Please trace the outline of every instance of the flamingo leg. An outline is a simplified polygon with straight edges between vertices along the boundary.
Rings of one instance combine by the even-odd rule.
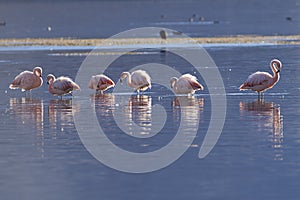
[[[33,95],[31,95],[31,91],[30,89],[28,93],[28,90],[25,91],[25,95],[26,99],[28,96],[29,98]]]
[[[262,100],[264,97],[263,93],[259,91],[258,94],[258,100]]]

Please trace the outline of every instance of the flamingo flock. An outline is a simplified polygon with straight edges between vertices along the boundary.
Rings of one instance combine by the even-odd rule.
[[[282,63],[277,58],[270,61],[270,65],[273,75],[266,72],[256,72],[250,75],[244,83],[238,88],[241,90],[251,90],[257,92],[260,97],[261,93],[273,87],[279,80],[280,76],[279,74],[282,68]],[[20,89],[23,91],[30,91],[33,89],[39,88],[43,83],[42,74],[42,68],[38,66],[31,71],[24,71],[16,76],[9,86],[10,89]],[[170,78],[170,86],[173,90],[175,94],[192,95],[197,91],[205,88],[199,83],[196,77],[190,74],[184,74],[178,78],[174,77]],[[63,95],[70,94],[72,91],[81,89],[79,85],[74,82],[71,78],[63,76],[57,78],[52,74],[47,75],[48,92],[55,96],[59,96],[62,98]],[[137,70],[132,72],[123,72],[120,77],[120,82],[125,79],[127,79],[127,85],[135,90],[139,94],[144,91],[151,88],[151,77],[145,70]],[[115,84],[113,80],[104,74],[92,75],[87,87],[103,94],[104,91],[115,86]]]

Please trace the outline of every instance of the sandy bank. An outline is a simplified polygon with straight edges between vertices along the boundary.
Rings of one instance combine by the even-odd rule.
[[[189,39],[183,38],[178,38],[172,37],[165,40],[158,38],[139,38],[105,39],[91,39],[57,38],[38,38],[4,39],[0,39],[0,46],[102,46],[118,45],[151,44],[183,44],[190,43]],[[300,44],[300,35],[280,36],[263,36],[248,35],[244,36],[220,37],[211,37],[191,38],[195,41],[200,44],[224,44],[228,43],[235,44],[243,44],[260,43],[283,44]]]

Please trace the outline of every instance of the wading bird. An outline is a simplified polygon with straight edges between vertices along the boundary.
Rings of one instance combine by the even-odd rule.
[[[142,70],[135,70],[137,71],[133,71],[131,74],[128,72],[124,72],[122,73],[120,78],[120,82],[122,82],[123,79],[127,78],[127,82],[128,86],[134,88],[138,93],[141,91],[143,92],[149,88],[151,88],[151,78],[146,71]]]
[[[279,72],[280,72],[282,67],[282,63],[277,59],[273,59],[270,63],[270,66],[272,70],[273,74],[273,76],[270,74],[266,72],[261,72],[259,71],[254,73],[250,75],[246,81],[238,88],[241,90],[249,90],[256,91],[260,97],[261,93],[261,92],[265,91],[273,87],[278,81],[280,77]]]
[[[50,93],[56,96],[61,96],[62,99],[62,96],[72,92],[74,90],[80,90],[80,87],[73,81],[68,77],[60,76],[62,77],[54,78],[56,77],[52,74],[49,74],[47,77],[47,84],[49,84],[49,88],[48,89]]]
[[[101,94],[108,89],[115,86],[115,84],[110,78],[105,75],[101,74],[98,75],[92,76],[89,83],[89,88],[91,89],[95,89],[97,93],[98,92],[100,91]]]
[[[185,74],[179,77],[180,78],[173,77],[170,79],[171,87],[175,93],[176,94],[193,94],[198,90],[202,90],[204,89],[202,85],[198,82],[196,77],[190,74]]]
[[[36,67],[32,70],[34,71],[24,71],[17,75],[9,86],[10,89],[20,89],[23,91],[27,91],[27,90],[31,91],[32,89],[37,88],[41,86],[43,82],[42,77],[42,68],[40,67]]]

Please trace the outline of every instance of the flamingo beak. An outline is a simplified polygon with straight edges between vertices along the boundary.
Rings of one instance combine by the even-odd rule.
[[[120,83],[122,83],[122,79],[121,78],[119,79]]]
[[[49,85],[49,81],[47,81],[48,86]]]

